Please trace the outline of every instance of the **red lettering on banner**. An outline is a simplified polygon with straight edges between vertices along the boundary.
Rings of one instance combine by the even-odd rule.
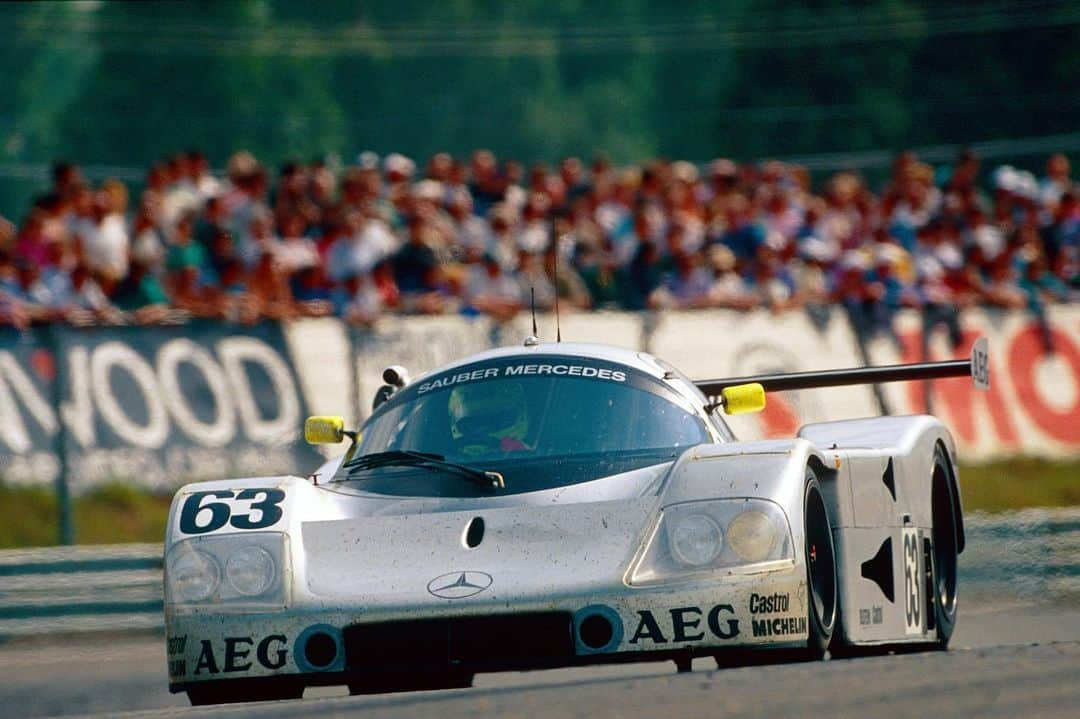
[[[996,378],[993,348],[991,348],[990,389],[984,392],[975,388],[970,378],[953,378],[932,381],[932,398],[943,408],[951,428],[960,442],[972,444],[978,440],[977,424],[987,415],[975,411],[976,396],[987,407],[994,432],[994,440],[1007,447],[1015,447],[1018,443],[1018,436],[1009,415],[1009,404],[1005,401],[1000,383]],[[905,333],[902,337],[904,362],[922,362],[919,331]],[[924,381],[907,383],[908,400],[914,413],[926,412],[924,397]],[[969,357],[973,343],[979,336],[978,332],[966,331],[961,345],[955,358]],[[930,357],[929,362],[944,358]]]
[[[800,426],[800,420],[796,408],[784,398],[780,393],[768,396],[765,407],[760,417],[763,435],[767,438],[791,437],[796,434]]]
[[[1077,392],[1071,407],[1062,411],[1046,404],[1039,390],[1035,372],[1039,362],[1047,357],[1038,328],[1033,322],[1016,334],[1008,355],[1010,376],[1020,405],[1039,428],[1052,438],[1070,444],[1080,443],[1080,391]],[[1080,351],[1068,336],[1055,329],[1051,329],[1054,347],[1058,357],[1067,363],[1076,383],[1080,385]],[[1047,387],[1051,393],[1055,387]]]
[[[56,363],[54,356],[49,350],[43,349],[37,349],[32,352],[30,359],[31,366],[40,379],[46,382],[51,382],[55,380],[57,372]]]

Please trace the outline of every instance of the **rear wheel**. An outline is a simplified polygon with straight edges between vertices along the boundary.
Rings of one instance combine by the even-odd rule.
[[[266,679],[214,681],[189,687],[186,692],[192,706],[200,706],[216,704],[281,700],[302,698],[305,685],[288,679],[268,678]]]
[[[809,659],[823,659],[829,645],[837,619],[838,597],[837,574],[831,526],[824,499],[813,469],[807,466],[804,499],[804,530],[808,588],[808,627],[809,635],[807,647]]]
[[[954,630],[957,614],[957,585],[958,543],[955,500],[949,484],[951,480],[948,460],[942,447],[938,446],[935,452],[932,479],[932,544],[930,555],[932,562],[931,581],[927,583],[927,601],[933,606],[930,615],[933,619],[936,636],[935,645],[942,650],[946,648]]]

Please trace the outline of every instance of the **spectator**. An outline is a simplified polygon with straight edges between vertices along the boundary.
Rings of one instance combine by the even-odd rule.
[[[289,277],[300,271],[318,265],[320,258],[314,241],[305,235],[306,220],[302,214],[293,214],[284,218],[279,224],[282,229],[283,237],[277,247],[277,256],[283,270]]]
[[[393,257],[393,264],[396,285],[401,293],[402,306],[406,311],[424,314],[439,314],[444,310],[445,306],[442,290],[439,258],[436,252],[439,240],[437,232],[418,219],[411,224],[409,230],[409,240]]]
[[[710,306],[741,310],[748,310],[757,305],[757,299],[750,290],[746,282],[736,270],[737,260],[731,249],[722,244],[714,244],[709,251],[709,261],[712,272],[711,283],[708,292],[708,299]]]
[[[131,312],[135,321],[141,324],[152,324],[164,318],[169,304],[169,297],[148,266],[139,258],[133,258],[128,275],[118,283],[111,298],[112,303],[119,309]]]
[[[66,161],[59,161],[52,166],[53,192],[62,197],[68,197],[77,189],[85,185],[81,170],[73,163]]]
[[[204,202],[216,197],[222,192],[222,184],[210,171],[208,162],[204,154],[199,149],[191,149],[186,152],[186,163],[187,171],[186,180]]]
[[[758,247],[751,269],[746,278],[750,289],[757,297],[759,304],[767,308],[774,313],[778,313],[801,306],[802,299],[793,276],[779,258],[775,250],[768,244],[762,244]]]
[[[1038,325],[1045,350],[1050,354],[1056,350],[1046,314],[1046,306],[1067,299],[1068,295],[1066,286],[1049,271],[1045,257],[1036,250],[1032,251],[1024,253],[1020,260],[1022,276],[1019,285],[1027,300],[1027,306],[1034,316]]]
[[[440,152],[426,160],[422,178],[408,156],[363,154],[342,172],[322,161],[284,163],[272,189],[260,161],[245,151],[227,158],[225,179],[217,179],[198,150],[172,155],[152,165],[130,219],[127,188],[113,179],[91,187],[76,164],[58,162],[49,191],[37,198],[17,229],[0,221],[0,320],[22,327],[33,321],[113,321],[119,318],[108,298],[143,322],[162,318],[168,308],[239,321],[337,313],[363,325],[388,312],[486,312],[503,322],[518,313],[535,291],[538,308],[550,308],[556,295],[570,307],[642,309],[716,307],[781,311],[804,307],[817,327],[826,328],[833,305],[842,306],[861,337],[892,331],[893,316],[903,307],[921,307],[928,335],[943,324],[958,343],[960,311],[977,303],[989,308],[1028,308],[1044,326],[1047,303],[1075,300],[1080,286],[1080,206],[1067,155],[1050,156],[1042,180],[1021,168],[1004,165],[990,171],[991,202],[979,186],[980,158],[967,149],[948,167],[934,169],[909,152],[899,154],[880,199],[855,172],[841,172],[825,178],[815,195],[806,169],[773,160],[754,165],[721,158],[700,169],[687,161],[660,159],[621,169],[599,155],[588,170],[578,157],[564,156],[554,170],[539,162],[529,168],[480,149],[465,162]]]
[[[375,321],[383,309],[383,298],[371,275],[356,272],[346,278],[334,295],[334,314],[354,326],[371,326]]]
[[[472,266],[467,282],[466,291],[466,300],[468,305],[477,310],[491,316],[499,323],[511,321],[526,304],[526,294],[516,280],[504,272],[502,265],[494,255],[485,255],[481,263]]]
[[[272,249],[260,254],[254,266],[250,271],[246,281],[259,316],[277,320],[292,319],[296,313],[287,274],[283,270],[277,258],[276,250]]]
[[[385,258],[397,252],[399,248],[399,242],[386,223],[376,212],[374,203],[370,200],[363,203],[362,209],[349,211],[345,218],[345,233],[330,245],[327,258],[328,274],[331,280],[338,281],[358,273],[370,272],[374,266]]]
[[[1044,206],[1051,212],[1055,210],[1063,195],[1073,189],[1073,184],[1070,176],[1071,168],[1068,158],[1062,153],[1056,153],[1049,158],[1046,167],[1046,175],[1040,184],[1040,199]]]
[[[273,205],[275,220],[280,228],[286,223],[299,220],[305,226],[318,220],[320,213],[318,206],[312,201],[308,194],[310,176],[307,167],[297,162],[288,162],[281,169],[279,182]]]
[[[484,219],[475,215],[472,197],[465,188],[457,188],[451,192],[448,203],[449,214],[452,225],[452,242],[451,246],[454,256],[459,260],[470,262],[478,261],[490,248],[488,244],[489,237],[488,224]]]
[[[556,288],[551,276],[546,270],[544,258],[522,251],[519,259],[517,277],[519,287],[518,298],[535,304],[536,310],[551,310],[555,307]]]
[[[228,231],[228,214],[223,200],[216,196],[211,196],[206,200],[201,213],[195,224],[195,239],[209,249],[214,237],[219,233]]]
[[[590,245],[582,245],[575,262],[592,300],[592,307],[596,309],[615,309],[621,307],[636,309],[644,308],[644,297],[640,288],[634,288],[628,283],[615,258],[609,242],[600,248],[596,248]]]
[[[504,197],[505,189],[498,175],[495,156],[490,150],[482,149],[474,152],[470,164],[472,179],[469,190],[475,204],[476,214],[484,217],[494,204],[501,201]]]
[[[566,262],[560,255],[560,251],[555,242],[551,244],[544,256],[544,272],[550,279],[559,299],[571,308],[583,310],[589,308],[592,304],[592,299],[585,283],[573,264]]]

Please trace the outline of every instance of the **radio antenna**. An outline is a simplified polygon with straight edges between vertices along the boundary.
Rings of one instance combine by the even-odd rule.
[[[555,308],[557,332],[556,342],[561,344],[561,331],[559,319],[559,297],[558,274],[559,248],[559,239],[556,235],[555,241],[554,252],[553,274],[555,301]]]
[[[532,319],[532,334],[534,337],[538,337],[538,333],[535,302],[535,289],[532,285],[530,288],[530,303]]]

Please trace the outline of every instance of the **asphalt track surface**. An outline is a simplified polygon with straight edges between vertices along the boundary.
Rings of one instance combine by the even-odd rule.
[[[43,644],[20,642],[0,646],[0,718],[90,715],[106,717],[372,717],[619,717],[768,717],[772,716],[889,717],[1080,717],[1080,607],[1016,604],[967,608],[962,612],[951,651],[894,655],[717,670],[711,658],[695,660],[693,673],[676,674],[672,662],[479,676],[473,689],[348,698],[339,688],[312,689],[299,701],[198,708],[187,707],[186,697],[167,693],[163,642],[158,638],[88,638]]]

